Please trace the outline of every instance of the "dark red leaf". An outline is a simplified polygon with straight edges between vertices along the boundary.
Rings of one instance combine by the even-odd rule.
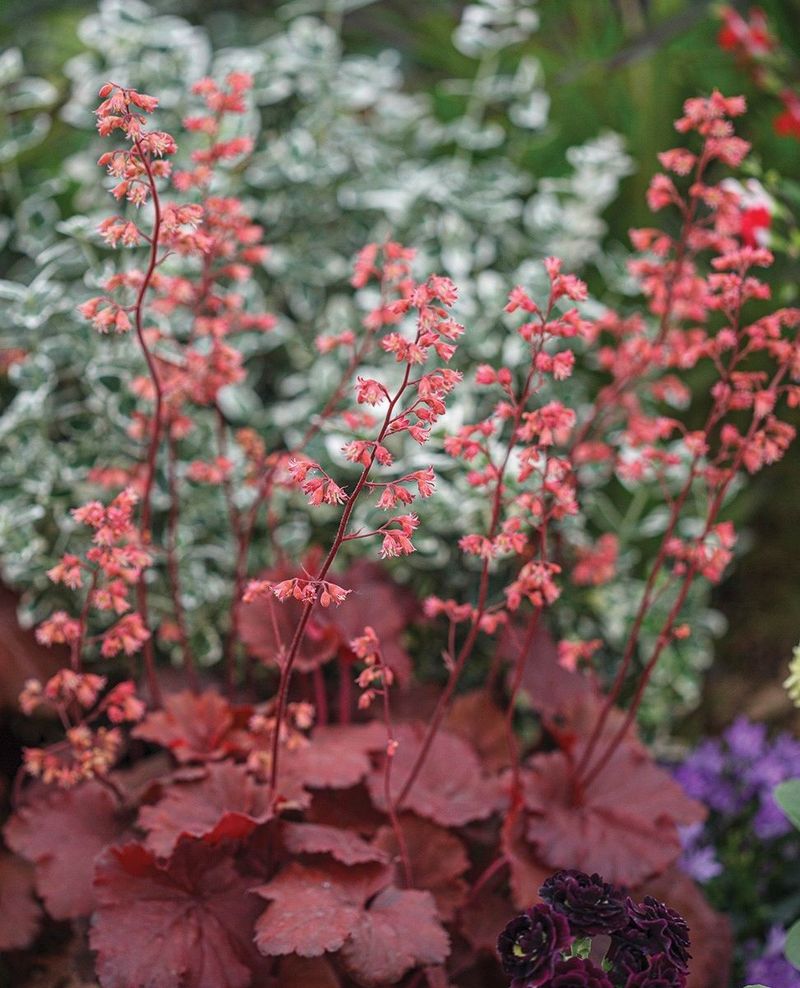
[[[467,886],[462,876],[469,866],[469,861],[463,844],[456,836],[429,821],[410,814],[403,814],[399,819],[410,861],[414,888],[430,891],[434,898],[439,915],[445,920],[451,920],[465,898]],[[401,884],[403,873],[400,864],[398,843],[392,827],[386,826],[380,830],[374,843],[391,855],[395,863],[397,884]]]
[[[569,761],[562,752],[537,755],[529,763],[524,775],[524,797],[529,813],[526,826],[526,838],[533,845],[537,857],[554,868],[577,868],[589,873],[596,872],[612,883],[635,885],[667,868],[681,853],[677,825],[701,821],[705,815],[703,807],[685,795],[679,785],[640,748],[622,744],[576,802],[572,788]]]
[[[371,767],[369,752],[379,750],[386,745],[385,727],[376,721],[363,725],[335,725],[317,728],[313,733],[309,743],[281,753],[280,780],[295,780],[312,788],[350,788],[364,779]]]
[[[234,730],[242,726],[250,712],[250,707],[233,707],[214,690],[197,695],[189,690],[170,694],[166,697],[163,709],[149,714],[133,731],[133,736],[162,745],[172,751],[179,762],[218,760],[238,749]]]
[[[476,750],[486,770],[490,772],[497,772],[509,765],[509,752],[504,713],[499,709],[485,690],[479,690],[456,697],[445,721],[446,728],[472,745]]]
[[[555,869],[544,864],[537,859],[534,849],[525,839],[524,832],[526,817],[520,812],[507,815],[503,823],[501,833],[501,849],[509,861],[511,898],[518,909],[525,909],[538,900],[538,890]]]
[[[140,843],[109,849],[98,862],[95,881],[98,902],[90,937],[91,948],[98,952],[97,970],[103,988],[246,988],[258,960],[251,943],[253,924],[259,910],[258,900],[248,893],[252,882],[237,873],[231,856],[223,847],[212,848],[202,842],[182,840],[169,861],[162,863]]]
[[[501,803],[501,793],[497,780],[483,776],[480,763],[472,747],[464,740],[444,730],[440,730],[434,740],[422,769],[402,807],[444,826],[461,826],[471,821],[486,819],[498,809]],[[396,734],[399,745],[394,756],[391,773],[391,795],[396,800],[420,750],[425,731],[424,724],[405,724],[397,727]],[[383,767],[379,767],[369,776],[368,785],[373,801],[378,808],[385,810]]]
[[[368,843],[352,831],[339,828],[308,823],[286,823],[283,828],[284,845],[293,854],[328,854],[346,866],[371,862],[387,863],[389,857],[383,850]]]
[[[278,983],[281,988],[339,988],[340,984],[339,978],[328,960],[324,957],[304,958],[293,955],[288,955],[281,960]]]
[[[333,862],[322,868],[293,862],[271,881],[253,891],[272,902],[257,920],[255,942],[259,949],[266,955],[282,955],[295,953],[302,957],[314,957],[340,949],[358,923],[366,900],[388,882],[388,869],[376,863],[349,868]]]
[[[199,838],[212,845],[224,839],[243,839],[272,816],[268,802],[268,786],[254,780],[244,767],[230,762],[209,763],[206,777],[197,781],[174,784],[168,788],[164,797],[155,806],[144,806],[139,813],[139,825],[148,832],[146,846],[159,856],[168,857],[182,836]]]
[[[35,939],[39,926],[41,910],[34,896],[33,887],[33,869],[23,861],[9,854],[0,853],[0,930],[0,952],[25,948]]]
[[[461,912],[459,929],[473,949],[496,956],[496,946],[499,933],[518,912],[508,899],[495,892],[482,891],[476,899],[463,908]],[[528,898],[526,902],[527,908],[535,902],[535,898]]]
[[[421,965],[440,964],[449,955],[449,938],[438,920],[433,898],[429,892],[388,888],[381,892],[371,903],[369,909],[361,914],[351,936],[342,949],[342,956],[348,968],[361,984],[369,986],[397,983],[409,969]]]
[[[35,881],[37,892],[44,900],[48,912],[54,919],[70,919],[88,915],[94,908],[95,898],[92,881],[95,857],[109,844],[118,841],[125,829],[125,823],[110,792],[98,782],[90,781],[70,790],[38,789],[9,820],[4,831],[6,841],[10,848],[35,865]]]
[[[17,618],[19,595],[0,585],[0,708],[17,708],[19,695],[27,679],[34,678],[44,682],[68,661],[68,649],[64,646],[47,647],[37,642],[33,630],[22,629]]]
[[[557,647],[545,626],[539,621],[533,641],[528,649],[521,681],[521,689],[527,696],[534,710],[546,716],[561,713],[565,706],[578,697],[595,692],[595,687],[590,679],[578,672],[570,672],[559,665]],[[525,640],[525,627],[514,623],[506,629],[498,644],[498,653],[510,662],[512,671]]]
[[[349,651],[348,644],[354,638],[361,635],[366,624],[372,627],[381,643],[383,661],[394,671],[399,682],[404,685],[410,678],[412,667],[411,658],[401,642],[408,626],[416,617],[418,610],[417,601],[411,593],[397,584],[383,567],[375,562],[363,559],[355,562],[336,582],[352,591],[343,605],[332,612],[342,640],[340,653],[347,652],[349,658],[355,658]]]
[[[314,793],[311,805],[306,814],[306,819],[310,822],[350,829],[367,836],[373,836],[385,821],[385,815],[376,810],[364,785],[360,785],[344,790],[319,790]]]
[[[383,568],[374,563],[363,561],[355,564],[343,573],[334,576],[335,583],[352,592],[340,607],[315,608],[296,662],[296,669],[301,672],[308,672],[339,654],[350,657],[349,642],[362,633],[365,625],[371,625],[381,641],[384,659],[393,669],[402,683],[407,680],[411,667],[410,658],[399,641],[414,613],[414,602],[410,594],[394,583]],[[265,662],[279,664],[302,611],[302,604],[292,599],[280,603],[273,598],[261,597],[241,607],[240,632],[242,641],[251,655]],[[284,567],[269,570],[261,574],[262,579],[277,581],[305,575],[301,572]],[[315,562],[306,562],[308,572],[318,568]]]

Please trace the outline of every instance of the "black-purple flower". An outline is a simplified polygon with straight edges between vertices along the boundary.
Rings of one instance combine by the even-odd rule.
[[[648,896],[640,903],[635,903],[629,898],[626,904],[628,915],[628,926],[613,933],[608,958],[613,964],[615,979],[623,982],[646,971],[653,957],[663,955],[674,970],[683,975],[688,973],[690,939],[688,926],[680,914],[655,898]]]
[[[603,970],[587,958],[571,957],[560,961],[556,964],[553,975],[548,984],[548,988],[614,988],[608,976]]]
[[[510,988],[537,988],[552,977],[557,962],[561,960],[561,951],[568,948],[573,939],[566,917],[545,903],[539,903],[509,922],[498,938],[497,948],[505,975],[512,978]]]
[[[628,925],[629,917],[623,893],[596,874],[589,875],[576,870],[562,870],[547,880],[541,888],[539,893],[542,899],[552,905],[554,909],[567,917],[572,932],[578,936],[589,936],[614,933]]]
[[[625,988],[685,988],[687,980],[687,975],[685,971],[679,970],[665,954],[657,954],[648,958],[647,965],[643,970],[630,975],[625,983]]]

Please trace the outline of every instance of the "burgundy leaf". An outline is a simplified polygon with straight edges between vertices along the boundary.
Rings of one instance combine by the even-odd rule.
[[[252,882],[238,874],[229,853],[201,842],[182,840],[169,860],[163,863],[141,844],[132,843],[108,850],[98,862],[95,882],[99,906],[94,917],[89,943],[98,953],[97,971],[103,988],[244,988],[250,983],[257,957],[251,943],[253,924],[260,908],[257,899],[248,893]]]
[[[38,642],[32,629],[22,629],[18,619],[19,595],[0,585],[0,708],[17,709],[19,695],[27,679],[34,678],[45,681],[68,662],[68,649],[64,646],[46,647]]]
[[[317,957],[324,953],[339,950],[358,924],[366,899],[387,884],[388,870],[377,863],[348,868],[333,862],[324,867],[308,866],[293,862],[271,881],[253,891],[272,902],[257,920],[255,941],[260,951],[268,955],[297,954],[302,957]]]
[[[525,837],[534,847],[537,857],[554,868],[576,868],[590,873],[596,872],[612,883],[635,885],[664,870],[679,856],[681,847],[676,825],[701,821],[705,815],[703,807],[685,795],[679,785],[640,748],[622,744],[578,799],[571,784],[570,762],[562,752],[540,754],[531,759],[523,778],[525,803],[529,811]]]
[[[471,821],[485,819],[492,815],[501,804],[501,794],[497,780],[483,776],[480,763],[472,747],[464,740],[444,730],[440,730],[436,736],[423,766],[402,807],[444,826],[461,826]],[[420,750],[425,731],[425,724],[405,724],[397,727],[396,734],[399,745],[393,759],[391,775],[391,795],[396,800]],[[379,767],[369,776],[368,785],[373,801],[378,808],[385,810],[384,781],[383,767]]]
[[[365,625],[371,625],[381,641],[384,659],[403,683],[409,678],[411,665],[409,656],[400,643],[400,639],[413,615],[415,608],[413,597],[396,584],[381,566],[364,561],[355,564],[343,573],[335,575],[334,582],[352,591],[343,604],[337,607],[315,609],[295,663],[296,669],[301,672],[308,672],[339,654],[346,658],[352,658],[348,642],[362,633]],[[261,597],[242,606],[240,614],[240,633],[242,641],[250,654],[266,662],[279,664],[302,612],[302,604],[292,599],[282,602],[266,597]],[[276,582],[304,575],[303,571],[280,567],[261,573],[261,578]],[[304,568],[310,572],[318,568],[318,563],[307,560]]]
[[[240,609],[239,630],[241,640],[250,655],[266,663],[282,664],[286,648],[301,617],[304,605],[293,598],[281,601],[269,594],[258,597],[250,603],[243,603]],[[308,672],[333,658],[341,643],[341,637],[328,609],[316,608],[307,624],[304,638],[295,660],[295,667],[298,672]],[[258,578],[276,583],[304,575],[303,571],[282,566],[263,571]],[[309,563],[309,571],[313,571],[315,564]]]
[[[522,674],[521,689],[528,697],[533,709],[545,716],[558,715],[576,698],[595,692],[595,687],[590,679],[578,672],[571,672],[559,665],[557,647],[543,623],[539,622],[534,638],[527,652]],[[515,622],[505,630],[499,642],[498,653],[510,663],[512,671],[525,641],[525,627]]]
[[[375,720],[364,725],[335,725],[317,728],[313,733],[309,743],[283,752],[281,756],[279,779],[296,780],[304,785],[314,788],[350,788],[364,779],[371,767],[369,752],[379,750],[386,745],[385,728]]]
[[[452,920],[456,910],[464,902],[467,886],[462,876],[470,864],[463,844],[456,836],[429,821],[410,814],[403,814],[400,823],[409,857],[414,888],[430,891],[434,898],[439,915],[445,920]],[[396,868],[396,881],[400,883],[403,873],[400,864],[398,843],[392,827],[386,825],[376,836],[375,844],[393,856]]]
[[[324,957],[304,958],[292,954],[281,959],[278,985],[282,988],[339,988],[340,981],[338,976],[328,960]]]
[[[498,934],[515,915],[519,911],[506,898],[497,893],[483,890],[474,900],[466,905],[459,913],[460,920],[459,929],[474,950],[490,954],[495,958]],[[535,898],[526,899],[528,907],[534,902]]]
[[[37,892],[44,900],[48,912],[54,919],[72,919],[87,915],[93,910],[95,902],[92,881],[95,857],[109,844],[118,840],[125,829],[115,799],[107,789],[98,782],[90,781],[70,790],[40,789],[27,800],[6,824],[4,832],[6,841],[10,848],[35,865],[35,881]]]
[[[501,829],[501,850],[509,861],[511,898],[518,909],[525,909],[538,900],[538,890],[554,870],[537,859],[534,848],[527,842],[524,835],[525,818],[521,811],[507,814]]]
[[[311,805],[306,814],[306,819],[310,822],[353,830],[362,835],[373,836],[385,821],[385,815],[376,810],[364,785],[360,785],[342,790],[319,790],[315,791]]]
[[[33,885],[33,869],[20,859],[6,853],[0,853],[0,937],[0,951],[22,949],[29,946],[37,935],[41,914],[41,909],[34,896]]]
[[[329,854],[336,860],[346,865],[352,865],[372,862],[387,863],[388,855],[378,847],[372,845],[351,831],[331,826],[326,826],[308,823],[286,823],[283,828],[284,844],[292,854]]]
[[[509,753],[505,715],[497,706],[485,690],[478,690],[456,697],[445,721],[445,725],[448,730],[470,743],[476,750],[486,770],[490,772],[497,772],[509,765]]]
[[[139,815],[139,825],[148,832],[145,843],[150,850],[163,857],[169,856],[182,836],[199,838],[212,845],[224,839],[243,839],[272,816],[268,802],[268,786],[253,780],[244,767],[228,762],[209,764],[206,777],[197,781],[174,784],[167,789],[166,794],[155,806],[143,806]]]
[[[179,762],[218,760],[237,750],[235,730],[245,725],[251,711],[250,707],[233,707],[214,690],[197,695],[189,690],[170,694],[165,698],[164,709],[150,713],[133,731],[134,737],[157,743],[172,751]]]
[[[349,641],[362,634],[366,624],[372,627],[381,643],[383,661],[393,670],[399,682],[404,685],[410,680],[412,668],[411,658],[401,642],[408,626],[416,616],[419,607],[413,595],[394,581],[384,567],[373,561],[364,559],[356,561],[335,582],[352,591],[343,605],[332,612],[343,643],[339,654],[351,659],[355,658],[349,650]]]
[[[428,892],[387,888],[374,899],[367,911],[361,914],[351,936],[342,949],[342,956],[348,968],[360,983],[369,986],[397,983],[409,969],[419,965],[440,964],[449,955],[449,938],[438,920],[433,898]]]

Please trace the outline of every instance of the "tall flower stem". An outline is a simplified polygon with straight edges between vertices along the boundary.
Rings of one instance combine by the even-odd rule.
[[[137,140],[134,145],[145,170],[153,204],[154,218],[151,232],[149,262],[140,286],[133,309],[136,336],[147,365],[154,392],[154,410],[146,464],[146,473],[143,492],[140,528],[142,543],[149,544],[152,538],[151,527],[152,493],[155,477],[157,458],[163,431],[163,391],[154,358],[146,342],[143,322],[145,297],[150,287],[157,264],[162,217],[160,198],[148,153]],[[155,707],[161,707],[161,691],[156,670],[153,645],[151,636],[144,642],[143,649],[145,672],[152,701]],[[149,628],[148,599],[144,570],[137,581],[137,599],[138,611],[145,628]]]

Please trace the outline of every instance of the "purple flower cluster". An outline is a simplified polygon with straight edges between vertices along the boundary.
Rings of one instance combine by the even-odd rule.
[[[596,874],[590,876],[578,871],[564,870],[553,875],[539,890],[543,901],[510,921],[499,936],[497,947],[504,973],[512,979],[509,988],[686,988],[689,956],[689,928],[680,914],[650,896],[637,903]],[[606,953],[602,966],[596,963],[596,955],[590,937],[604,936]]]
[[[789,962],[784,955],[784,948],[786,936],[785,931],[780,927],[775,926],[770,930],[765,947],[760,955],[752,958],[746,965],[746,977],[749,984],[768,985],[772,988],[800,988],[800,973]]]
[[[689,795],[706,804],[713,811],[727,818],[753,812],[752,826],[760,840],[769,840],[784,836],[791,831],[791,825],[774,800],[772,792],[777,783],[796,776],[800,762],[800,743],[788,734],[782,733],[772,740],[768,739],[765,725],[740,717],[719,740],[710,739],[701,743],[675,771],[675,777]],[[699,855],[695,833],[687,842],[690,852],[684,859],[684,869],[699,881],[706,881],[720,870],[709,851]]]

